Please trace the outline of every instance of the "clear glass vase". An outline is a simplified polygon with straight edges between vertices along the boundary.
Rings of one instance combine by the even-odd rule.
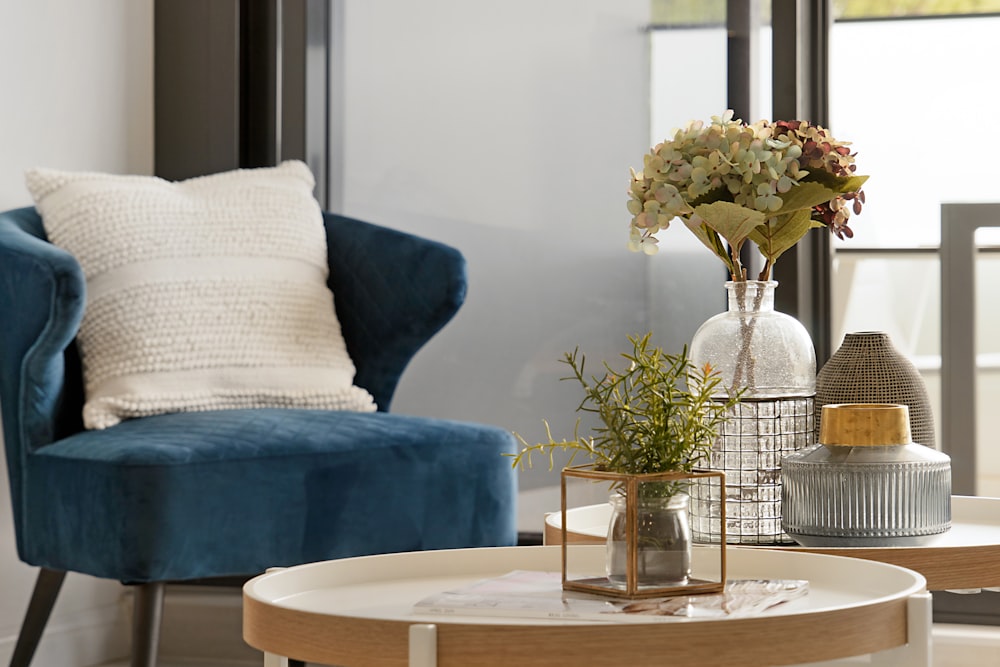
[[[691,552],[692,544],[688,513],[689,495],[676,493],[668,497],[637,497],[637,558],[636,565],[637,583],[641,586],[682,586],[688,583],[691,572]],[[611,494],[609,499],[612,509],[608,532],[606,566],[609,581],[625,586],[628,568],[627,502],[625,494],[616,491]]]
[[[814,444],[814,404],[816,389],[816,367],[814,346],[805,327],[795,318],[774,310],[775,281],[730,281],[725,284],[728,294],[728,310],[707,320],[696,332],[692,340],[690,354],[692,362],[699,368],[708,363],[721,374],[720,391],[743,391],[741,402],[730,412],[713,447],[707,467],[726,473],[726,542],[740,544],[780,544],[793,542],[781,529],[781,457]],[[718,488],[701,486],[694,491],[691,512],[695,519],[695,541],[710,541],[709,536],[700,534],[697,527],[719,510],[718,498],[710,497]]]

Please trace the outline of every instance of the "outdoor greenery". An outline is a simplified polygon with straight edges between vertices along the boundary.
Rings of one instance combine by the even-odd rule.
[[[836,18],[852,19],[861,18],[976,14],[1000,12],[1000,0],[834,0],[834,14]]]
[[[834,19],[853,19],[907,17],[947,15],[970,15],[986,13],[1000,13],[1000,0],[833,0]],[[654,25],[671,26],[725,25],[727,0],[651,0],[651,21]],[[758,0],[760,16],[764,18],[771,16],[771,0]]]

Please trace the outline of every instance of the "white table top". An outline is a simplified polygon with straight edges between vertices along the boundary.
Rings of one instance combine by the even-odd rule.
[[[921,572],[927,579],[930,590],[983,588],[1000,586],[1000,499],[983,497],[952,496],[952,527],[949,531],[933,537],[924,545],[908,547],[816,547],[781,546],[777,549],[846,556],[890,563]],[[611,507],[605,504],[568,509],[567,516],[568,541],[576,542],[605,542]],[[561,512],[556,511],[545,516],[546,543],[559,545],[562,522]]]
[[[660,641],[679,656],[677,644],[683,637],[684,655],[700,664],[726,663],[755,649],[768,655],[769,664],[787,664],[869,653],[905,643],[908,601],[926,590],[922,575],[884,563],[804,553],[730,547],[727,551],[727,578],[780,579],[808,579],[809,594],[751,618],[617,624],[582,620],[415,614],[412,606],[424,597],[515,570],[561,571],[561,548],[552,546],[417,552],[330,561],[275,571],[249,581],[244,588],[245,615],[244,636],[256,648],[297,658],[347,666],[404,664],[380,657],[401,650],[398,628],[416,624],[436,625],[439,665],[561,664],[538,659],[541,647],[518,655],[516,645],[539,643],[564,659],[588,645],[587,656],[602,644],[627,664],[643,664],[652,658],[622,654],[623,646],[635,641],[651,650]],[[603,572],[605,550],[600,546],[572,546],[574,562]],[[694,569],[717,567],[718,555],[715,547],[696,547],[693,556]],[[816,622],[834,630],[836,636],[825,642],[815,637]],[[775,641],[782,643],[781,655],[773,656]],[[490,661],[485,645],[499,652]],[[710,638],[704,643],[690,641],[700,635]]]

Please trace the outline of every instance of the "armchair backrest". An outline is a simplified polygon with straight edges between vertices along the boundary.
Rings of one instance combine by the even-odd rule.
[[[380,411],[387,411],[402,372],[419,349],[453,317],[464,301],[467,285],[466,263],[460,252],[452,247],[414,235],[334,214],[324,213],[328,244],[329,281],[346,345],[357,369],[355,383],[372,393]]]

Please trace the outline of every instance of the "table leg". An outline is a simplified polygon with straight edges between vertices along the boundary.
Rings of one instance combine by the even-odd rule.
[[[409,627],[409,667],[437,667],[436,634],[436,624],[414,624]]]
[[[305,663],[301,661],[291,659],[264,651],[264,667],[302,667]]]
[[[932,667],[932,595],[927,592],[911,596],[908,600],[907,619],[907,645],[898,648],[873,654],[871,663],[872,667]]]

